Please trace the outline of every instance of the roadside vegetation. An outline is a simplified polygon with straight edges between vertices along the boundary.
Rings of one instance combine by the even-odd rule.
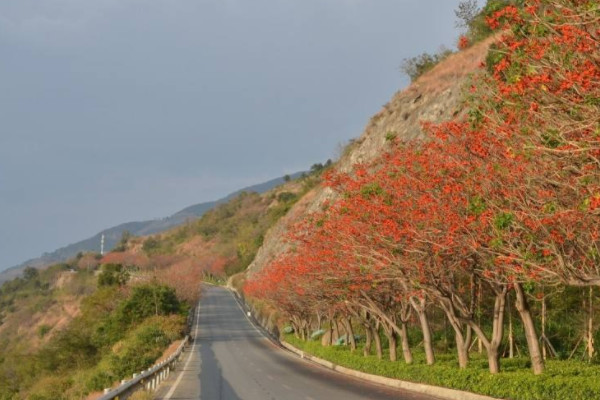
[[[91,255],[81,255],[77,259],[39,271],[33,268],[26,269],[23,277],[7,282],[0,287],[0,300],[2,315],[0,338],[2,349],[0,356],[0,399],[60,400],[85,398],[88,393],[101,390],[152,365],[172,342],[182,338],[187,327],[188,304],[179,300],[174,289],[144,275],[131,271],[137,282],[130,283],[130,273],[121,265],[101,264],[101,258]]]
[[[600,101],[600,4],[590,0],[534,0],[522,2],[489,1],[467,24],[474,39],[496,34],[483,69],[470,83],[465,100],[466,116],[438,124],[423,124],[428,140],[404,142],[391,137],[389,148],[374,163],[357,165],[351,173],[331,172],[325,176],[326,184],[338,197],[297,224],[289,238],[291,249],[245,282],[245,295],[268,304],[284,316],[305,347],[360,365],[359,346],[371,370],[391,371],[402,379],[432,382],[512,399],[587,399],[598,395],[597,321],[600,254]],[[330,349],[335,340],[345,336],[347,351]],[[307,341],[315,335],[323,335],[324,349]],[[392,363],[378,363],[385,355]],[[519,385],[514,391],[505,385]]]
[[[600,365],[576,360],[567,361],[551,359],[547,361],[544,375],[536,376],[528,372],[528,361],[524,356],[503,361],[503,373],[491,376],[487,369],[487,358],[479,353],[472,354],[469,366],[464,369],[457,369],[454,357],[450,354],[439,354],[435,365],[427,365],[425,354],[421,351],[414,351],[414,360],[412,364],[399,363],[384,359],[380,360],[374,355],[363,356],[364,343],[359,343],[356,352],[351,352],[347,346],[323,346],[316,340],[303,341],[292,335],[285,335],[284,340],[307,353],[345,367],[376,375],[439,386],[482,394],[503,399],[543,400],[553,399],[562,400],[583,400],[596,399],[600,390]]]
[[[37,400],[81,399],[149,367],[159,358],[172,342],[182,338],[186,329],[189,310],[198,300],[200,282],[224,284],[228,276],[245,270],[254,258],[268,229],[283,216],[306,193],[322,181],[322,175],[333,163],[329,161],[324,164],[314,164],[309,171],[296,180],[287,179],[284,185],[265,194],[243,193],[210,211],[200,218],[161,234],[139,239],[125,232],[115,249],[106,255],[82,254],[70,261],[41,270],[27,268],[23,276],[3,284],[0,289],[0,400],[30,399]]]

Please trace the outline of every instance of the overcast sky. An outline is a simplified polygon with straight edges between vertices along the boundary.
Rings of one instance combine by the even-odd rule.
[[[436,50],[443,44],[453,48],[457,35],[453,10],[460,0],[1,0],[0,13],[0,270],[83,238],[122,222],[164,217],[192,204],[219,198],[239,188],[310,167],[314,163],[334,158],[339,145],[360,135],[369,118],[408,82],[398,68],[404,58]]]

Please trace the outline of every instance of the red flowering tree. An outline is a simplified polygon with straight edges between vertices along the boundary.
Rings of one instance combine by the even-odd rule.
[[[596,0],[531,0],[523,7],[509,6],[486,17],[490,27],[504,31],[498,42],[493,45],[486,62],[488,74],[475,80],[466,104],[468,119],[424,126],[430,136],[428,141],[397,144],[372,165],[357,165],[351,174],[330,174],[328,184],[339,196],[322,214],[310,216],[294,239],[297,247],[249,282],[248,291],[271,299],[301,322],[310,320],[310,312],[333,312],[360,320],[368,327],[370,318],[379,322],[393,344],[397,333],[401,337],[406,361],[411,360],[406,334],[407,304],[411,304],[421,320],[427,350],[428,327],[424,310],[426,299],[432,299],[441,307],[454,330],[460,367],[466,366],[472,331],[486,348],[491,372],[498,372],[506,298],[510,289],[516,291],[516,305],[523,322],[534,373],[541,373],[544,367],[533,320],[524,291],[524,283],[559,283],[578,286],[600,286],[600,101],[600,22]],[[493,299],[491,333],[487,333],[473,316],[480,283],[484,283]],[[433,363],[432,350],[427,359]]]

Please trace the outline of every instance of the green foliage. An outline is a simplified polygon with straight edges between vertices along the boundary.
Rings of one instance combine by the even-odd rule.
[[[50,332],[51,328],[50,326],[46,324],[43,324],[38,327],[38,332],[37,332],[39,337],[42,338],[44,337]]]
[[[374,184],[368,184],[362,187],[361,189],[361,193],[363,197],[367,198],[377,196],[381,196],[384,192],[383,188],[382,188],[376,183],[372,183]]]
[[[289,192],[282,192],[278,194],[277,197],[278,202],[289,203],[290,203],[296,200],[298,196],[297,195],[297,194]]]
[[[81,398],[91,391],[110,386],[114,382],[152,365],[170,343],[183,336],[185,330],[187,307],[176,298],[174,289],[153,283],[137,286],[128,291],[116,285],[102,286],[82,301],[79,315],[63,329],[53,333],[48,342],[33,353],[25,348],[7,348],[0,335],[0,346],[4,349],[0,355],[0,399],[66,399]],[[45,337],[51,330],[50,325],[40,325],[37,329],[38,337]],[[104,272],[119,272],[119,267],[108,265]],[[20,279],[21,290],[29,290],[25,280]],[[90,272],[83,271],[75,273],[88,277]],[[41,279],[47,278],[41,273]]]
[[[153,315],[159,316],[180,313],[185,310],[184,306],[177,298],[174,289],[167,286],[155,284],[143,284],[145,285],[135,286],[130,297],[119,306],[116,315],[119,320],[129,324],[133,324]]]
[[[145,323],[137,327],[128,335],[127,339],[119,343],[116,350],[110,355],[109,361],[111,369],[115,376],[125,377],[142,370],[150,366],[159,357],[170,342],[168,338],[162,330],[157,325]]]
[[[508,229],[507,228],[511,225],[514,218],[514,215],[510,213],[500,213],[495,217],[494,221],[494,225],[497,229],[502,230]]]
[[[438,52],[433,54],[425,53],[411,58],[405,59],[400,67],[401,71],[410,77],[412,83],[425,73],[430,70],[453,53],[450,49],[441,48]]]
[[[72,379],[68,377],[59,376],[57,377],[47,377],[43,379],[35,385],[28,397],[29,400],[67,400],[68,398],[66,392],[73,383]]]
[[[125,270],[121,264],[102,264],[102,271],[98,277],[98,287],[107,286],[124,286],[130,278],[129,273]]]
[[[374,356],[363,357],[361,349],[351,354],[346,346],[323,347],[318,342],[310,341],[303,342],[292,335],[286,335],[285,340],[306,352],[340,365],[364,372],[408,381],[452,388],[500,398],[508,398],[518,400],[584,400],[596,398],[600,390],[600,366],[590,366],[587,362],[547,360],[547,369],[544,375],[536,376],[529,370],[528,360],[524,358],[504,359],[501,374],[489,375],[486,358],[473,353],[472,360],[466,369],[458,369],[454,358],[438,355],[436,364],[432,366],[426,365],[424,354],[414,351],[415,362],[411,366],[401,362],[393,362],[378,359]]]
[[[160,243],[157,239],[153,237],[149,237],[149,238],[145,240],[143,244],[142,249],[146,254],[151,255],[160,247]]]
[[[27,281],[31,281],[39,278],[39,272],[36,268],[30,267],[26,267],[23,273],[23,279]]]
[[[466,29],[466,36],[471,43],[480,41],[490,36],[493,32],[486,22],[486,18],[494,13],[511,4],[522,6],[523,0],[487,0],[486,4],[481,8],[479,8],[476,0],[466,0],[460,2],[458,8],[454,11],[458,19],[457,26]]]
[[[475,215],[479,215],[485,211],[487,207],[483,198],[479,196],[478,196],[471,198],[469,201],[469,212],[470,212]]]
[[[498,49],[498,44],[492,43],[490,47],[486,56],[485,64],[488,74],[493,75],[496,65],[500,63],[504,59],[505,55],[503,52]]]

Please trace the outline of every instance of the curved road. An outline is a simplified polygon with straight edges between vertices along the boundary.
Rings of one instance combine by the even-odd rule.
[[[324,399],[365,400],[383,399],[404,400],[433,400],[433,397],[385,388],[350,378],[303,360],[275,345],[255,328],[247,319],[232,294],[224,288],[204,286],[202,299],[196,324],[194,345],[188,348],[178,369],[160,388],[156,398],[166,400],[200,399],[205,400],[316,400]]]

